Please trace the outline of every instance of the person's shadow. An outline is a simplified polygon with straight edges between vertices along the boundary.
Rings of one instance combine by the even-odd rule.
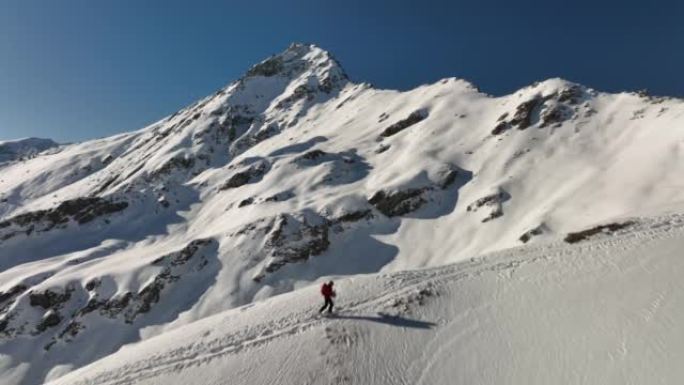
[[[437,324],[432,322],[405,318],[401,316],[382,313],[378,313],[377,316],[368,316],[348,315],[333,313],[329,318],[356,320],[361,320],[375,322],[400,327],[424,329],[430,329]]]

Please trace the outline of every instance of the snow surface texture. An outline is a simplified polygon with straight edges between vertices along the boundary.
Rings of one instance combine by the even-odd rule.
[[[678,308],[676,243],[681,222],[684,131],[684,102],[634,93],[606,94],[559,79],[551,79],[502,97],[489,97],[464,80],[448,79],[401,93],[353,83],[329,53],[311,45],[296,44],[257,65],[239,80],[167,118],[135,132],[55,148],[32,158],[3,163],[0,173],[0,384],[39,384],[46,380],[127,383],[142,379],[155,383],[218,382],[229,373],[246,373],[244,383],[270,383],[279,372],[294,383],[442,383],[457,377],[464,383],[548,383],[551,377],[566,383],[637,382],[655,372],[664,384],[680,375],[671,359],[682,356],[683,337],[677,334]],[[343,319],[312,320],[310,311],[319,305],[313,283],[332,276],[349,278],[339,281]],[[640,306],[662,297],[651,317],[653,345],[628,345],[644,333]],[[401,351],[381,365],[372,354]],[[255,370],[266,361],[270,373]],[[431,270],[404,271],[459,263]],[[617,342],[626,344],[623,350],[611,350]],[[531,367],[534,358],[549,361]]]
[[[0,167],[3,163],[7,162],[19,160],[23,158],[30,158],[48,149],[59,146],[58,144],[50,139],[32,138],[26,138],[12,141],[0,141]]]

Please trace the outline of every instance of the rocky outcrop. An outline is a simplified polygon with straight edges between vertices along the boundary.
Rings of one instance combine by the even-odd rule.
[[[5,240],[22,233],[28,235],[34,232],[43,232],[48,231],[56,227],[66,227],[70,221],[74,221],[81,225],[85,224],[99,217],[106,216],[123,210],[128,207],[128,203],[124,201],[115,201],[97,197],[87,197],[64,201],[54,209],[36,211],[18,215],[0,223],[0,240]]]
[[[619,222],[602,225],[597,226],[584,230],[577,232],[568,233],[564,240],[565,242],[570,243],[575,243],[587,240],[597,235],[603,234],[610,235],[620,230],[628,228],[636,224],[636,222],[632,221],[626,221],[628,222],[617,223]]]
[[[380,135],[382,137],[389,137],[394,135],[404,130],[409,127],[418,123],[422,121],[428,117],[428,110],[423,109],[412,112],[408,117],[397,122],[389,126],[382,131]]]
[[[510,196],[505,190],[499,189],[494,193],[486,195],[467,206],[467,212],[475,212],[480,211],[485,207],[488,211],[487,215],[481,220],[484,223],[500,217],[503,215],[503,210],[502,203],[510,199]]]
[[[183,280],[185,276],[199,272],[209,263],[209,258],[215,251],[218,243],[213,239],[198,239],[189,243],[180,250],[163,256],[153,261],[150,268],[158,270],[149,283],[136,292],[127,292],[111,295],[106,295],[100,292],[102,279],[98,277],[90,280],[83,286],[72,282],[65,288],[54,288],[28,293],[28,303],[30,307],[47,310],[35,324],[34,329],[27,329],[23,326],[31,319],[33,312],[27,312],[23,306],[14,306],[26,288],[22,286],[16,286],[0,298],[3,310],[0,314],[0,332],[5,337],[12,337],[26,333],[40,334],[65,323],[64,329],[56,333],[46,350],[58,339],[69,340],[75,338],[88,322],[89,317],[97,316],[120,320],[126,323],[132,323],[141,315],[152,311],[153,307],[162,300],[164,292]]]
[[[280,73],[283,69],[283,62],[282,58],[278,56],[274,56],[259,63],[254,66],[247,71],[246,76],[251,77],[258,76],[269,77],[274,76]]]
[[[265,159],[254,163],[240,171],[237,172],[230,177],[220,188],[220,190],[226,190],[240,187],[249,183],[253,183],[258,181],[270,170],[270,165]]]
[[[538,236],[544,233],[545,229],[546,228],[544,224],[541,224],[528,230],[523,233],[519,238],[519,239],[522,243],[526,243],[530,241],[533,237]]]
[[[509,113],[507,112],[499,117],[494,128],[491,132],[492,135],[499,135],[512,128],[516,128],[519,130],[524,130],[532,125],[537,118],[540,122],[540,128],[559,124],[575,116],[575,112],[579,103],[585,98],[585,91],[581,86],[573,85],[559,91],[543,96],[539,94],[524,102],[518,105],[512,117],[508,119]]]
[[[265,273],[271,273],[276,271],[286,264],[304,261],[313,256],[318,255],[325,251],[329,246],[328,232],[330,223],[324,217],[309,215],[297,215],[281,214],[275,221],[273,228],[268,235],[264,246],[268,251],[267,261],[263,269]]]
[[[431,188],[428,187],[422,188],[411,188],[399,191],[392,191],[388,192],[382,190],[378,191],[369,198],[368,202],[384,215],[390,217],[405,215],[416,210],[428,201],[422,195]]]
[[[330,244],[329,236],[330,226],[334,225],[329,219],[310,211],[291,214],[281,214],[274,217],[260,219],[244,226],[230,236],[241,238],[240,249],[245,250],[256,269],[252,279],[257,282],[261,282],[269,274],[274,273],[287,264],[303,262],[326,251]]]

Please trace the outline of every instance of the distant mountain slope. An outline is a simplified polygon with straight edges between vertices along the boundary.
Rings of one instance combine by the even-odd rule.
[[[684,171],[684,104],[681,100],[630,93],[608,94],[560,79],[550,79],[498,98],[481,93],[467,81],[451,78],[403,92],[383,90],[352,82],[332,55],[313,45],[295,44],[251,68],[244,76],[207,97],[143,129],[113,137],[66,145],[23,161],[7,163],[0,172],[0,353],[12,357],[1,364],[0,382],[21,383],[30,369],[33,384],[53,370],[66,372],[106,356],[122,346],[252,302],[297,289],[326,276],[345,276],[438,266],[525,244],[534,245],[565,239],[576,244],[609,234],[624,234],[641,225],[639,217],[683,209],[681,176]]]
[[[0,164],[6,162],[19,159],[23,157],[31,157],[47,149],[58,146],[58,144],[50,139],[32,138],[23,139],[8,141],[0,141]]]

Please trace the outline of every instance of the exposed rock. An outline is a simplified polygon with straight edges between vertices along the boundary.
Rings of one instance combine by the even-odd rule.
[[[28,288],[25,286],[20,284],[12,287],[6,292],[0,292],[0,313],[4,311],[13,301],[17,296],[24,292]]]
[[[491,212],[486,217],[482,219],[482,223],[485,223],[489,221],[500,217],[503,216],[503,210],[501,206],[500,205],[495,207],[491,210]]]
[[[52,291],[48,289],[41,293],[30,293],[29,295],[30,305],[36,307],[41,307],[44,309],[54,309],[59,308],[61,304],[69,300],[71,296],[71,290],[66,290],[62,293]]]
[[[582,87],[576,85],[564,89],[559,93],[558,98],[558,102],[566,102],[570,104],[576,104],[580,103],[583,97],[583,92]]]
[[[256,76],[260,76],[269,77],[274,76],[280,73],[283,69],[283,62],[281,57],[274,56],[254,66],[247,71],[246,76],[251,77]]]
[[[452,166],[450,166],[443,171],[440,176],[440,180],[436,183],[442,190],[446,189],[452,185],[456,180],[459,174],[458,170]]]
[[[518,106],[514,115],[509,123],[513,126],[520,130],[523,130],[529,127],[532,123],[533,115],[534,111],[544,103],[544,98],[537,96],[527,101],[522,103]]]
[[[382,153],[390,149],[391,146],[388,144],[380,144],[376,150],[374,151],[377,155],[378,154]]]
[[[505,121],[501,121],[503,122],[499,122],[496,126],[491,132],[492,135],[499,135],[506,131],[510,128],[510,124]]]
[[[247,206],[253,204],[254,200],[252,197],[250,197],[241,201],[238,205],[238,207],[242,207]]]
[[[296,195],[291,191],[283,191],[268,197],[264,198],[263,202],[279,202],[286,201],[294,197]]]
[[[595,235],[600,234],[610,234],[615,232],[619,230],[627,228],[636,224],[633,220],[621,223],[613,223],[602,225],[596,226],[592,228],[585,230],[577,232],[572,233],[568,233],[564,240],[565,242],[570,243],[574,243],[586,240]]]
[[[41,321],[36,327],[36,331],[39,333],[44,331],[49,328],[56,326],[62,321],[62,317],[58,312],[54,310],[49,310],[44,316]]]
[[[65,201],[55,208],[47,210],[41,210],[18,215],[3,222],[0,222],[0,229],[5,228],[9,228],[4,234],[0,231],[0,239],[8,239],[20,233],[25,233],[28,235],[34,232],[41,232],[48,231],[59,225],[66,225],[70,220],[74,220],[80,224],[84,224],[89,222],[98,217],[118,212],[123,210],[128,206],[128,202],[115,202],[105,199],[97,197],[86,197]],[[20,227],[14,231],[10,231],[12,227]]]
[[[98,287],[99,287],[101,283],[100,279],[99,279],[96,278],[91,280],[86,283],[85,288],[88,291],[92,291]]]
[[[355,222],[364,219],[373,217],[372,210],[357,210],[359,211],[354,211],[346,213],[340,216],[333,221],[337,222]]]
[[[522,243],[526,243],[531,240],[532,237],[540,235],[544,232],[543,227],[544,229],[544,224],[537,226],[523,233],[519,238],[519,239]]]
[[[187,170],[193,168],[195,164],[195,159],[190,157],[180,156],[176,156],[168,161],[161,167],[153,172],[150,176],[151,179],[155,179],[159,177],[170,173],[175,170]]]
[[[544,110],[541,115],[541,123],[540,127],[544,127],[548,126],[552,124],[561,123],[566,120],[572,116],[572,111],[566,106],[561,104],[557,104]]]
[[[424,188],[414,188],[401,191],[391,192],[386,192],[381,190],[376,193],[367,201],[386,216],[391,217],[404,215],[414,211],[421,207],[426,201],[421,195],[430,188],[426,187]]]
[[[81,330],[85,328],[86,327],[82,324],[76,321],[71,321],[59,335],[59,338],[65,339],[69,341],[70,340],[78,334]]]
[[[221,190],[240,187],[246,184],[250,181],[251,176],[249,172],[245,171],[243,172],[239,172],[233,175],[221,188]]]
[[[315,92],[316,91],[307,85],[301,85],[296,87],[292,94],[283,99],[277,104],[276,108],[281,109],[287,106],[292,104],[297,101],[304,99],[313,100]]]
[[[380,135],[382,137],[388,137],[394,135],[411,126],[417,123],[422,121],[428,117],[428,113],[426,109],[423,109],[412,112],[408,117],[393,124],[386,128]]]
[[[503,208],[502,203],[510,199],[510,195],[506,192],[502,190],[499,190],[493,194],[489,194],[479,199],[467,206],[467,212],[474,212],[483,207],[488,207],[490,211],[482,220],[483,224],[487,222],[500,217],[503,215]]]
[[[277,135],[280,131],[279,125],[272,123],[256,132],[256,133],[250,135],[246,135],[235,141],[232,152],[233,155],[239,154],[263,141]],[[246,124],[246,122],[241,122],[240,124]]]
[[[249,183],[253,183],[256,181],[260,180],[263,175],[270,169],[270,164],[265,161],[260,161],[251,165],[242,171],[235,173],[224,185],[220,187],[220,190],[223,190],[240,187]]]
[[[328,154],[323,151],[319,150],[312,150],[297,158],[297,160],[315,160],[324,156]]]
[[[264,246],[268,254],[267,261],[262,272],[253,278],[258,282],[268,273],[273,273],[286,264],[300,262],[325,251],[329,246],[328,234],[329,230],[329,222],[321,216],[280,214],[277,218],[272,229],[269,233]]]
[[[467,206],[467,211],[475,211],[479,208],[488,205],[494,205],[503,202],[506,198],[507,194],[502,191],[495,192],[497,193],[487,195],[479,199]]]

